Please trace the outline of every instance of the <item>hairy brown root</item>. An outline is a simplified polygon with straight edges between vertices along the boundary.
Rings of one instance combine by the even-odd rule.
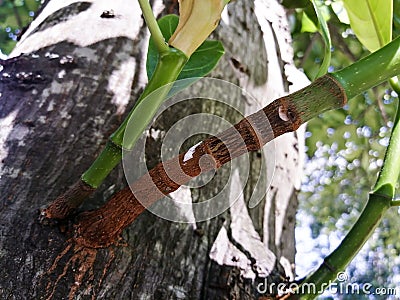
[[[46,273],[41,276],[47,278],[47,283],[45,292],[47,300],[55,299],[55,292],[61,280],[67,276],[68,271],[73,272],[74,283],[69,287],[68,299],[72,300],[81,286],[85,283],[85,294],[92,294],[92,300],[96,299],[96,290],[100,288],[107,271],[115,258],[115,254],[112,248],[108,248],[108,259],[102,270],[100,276],[95,284],[94,266],[97,258],[98,250],[93,248],[89,248],[78,244],[73,239],[69,239],[63,251],[58,254],[53,263]],[[55,280],[51,279],[50,276],[53,275],[61,264],[61,258],[71,255],[67,262],[65,264],[60,274],[58,274]]]

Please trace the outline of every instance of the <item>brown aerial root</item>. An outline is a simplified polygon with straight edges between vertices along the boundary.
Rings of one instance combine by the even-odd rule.
[[[118,192],[105,204],[97,210],[83,213],[78,217],[78,221],[74,226],[74,240],[80,245],[91,248],[106,248],[119,242],[122,231],[129,225],[149,206],[166,195],[177,190],[180,186],[188,181],[202,172],[214,169],[217,165],[213,158],[208,154],[206,146],[202,143],[194,149],[190,159],[185,160],[184,154],[167,161],[159,164],[128,187]]]
[[[46,276],[48,282],[46,286],[45,295],[47,300],[55,299],[55,292],[61,280],[66,278],[69,270],[74,273],[74,282],[70,287],[68,295],[68,300],[73,300],[80,287],[85,283],[85,294],[89,294],[91,292],[93,300],[96,300],[96,289],[100,289],[102,283],[108,269],[115,258],[115,254],[112,248],[108,249],[108,259],[96,284],[94,284],[95,279],[94,270],[93,268],[95,264],[98,251],[97,249],[87,247],[77,244],[73,238],[66,241],[67,244],[63,251],[60,252],[55,259],[52,265],[42,277]],[[50,276],[54,274],[57,269],[61,264],[61,259],[69,255],[72,255],[65,264],[61,273],[53,280]]]
[[[130,188],[126,188],[117,193],[105,204],[97,210],[83,213],[74,227],[74,237],[77,243],[83,246],[93,248],[101,248],[108,247],[118,241],[123,230],[129,225],[149,206],[166,195],[175,191],[183,184],[187,183],[190,179],[204,172],[217,169],[224,164],[245,153],[256,150],[275,137],[289,131],[297,129],[299,125],[298,113],[292,104],[285,98],[281,98],[269,105],[267,111],[261,110],[249,116],[220,134],[209,138],[194,146],[185,153],[159,164],[137,180],[131,184]],[[270,121],[280,125],[271,127]]]
[[[133,195],[129,188],[125,188],[119,192],[105,205],[97,210],[83,213],[79,217],[78,221],[74,226],[74,241],[80,246],[94,249],[105,248],[117,244],[121,238],[121,234],[124,228],[130,224],[139,214],[143,212],[145,208]]]
[[[45,209],[41,211],[41,217],[45,220],[54,219],[63,220],[69,216],[81,205],[83,201],[93,193],[95,189],[91,187],[81,180],[78,180],[74,185],[67,190],[67,192],[61,195]]]
[[[294,131],[302,124],[321,112],[331,109],[340,107],[346,102],[346,96],[343,90],[336,80],[327,75],[318,79],[309,86],[297,92],[275,100],[266,107],[243,119],[238,123],[219,134],[211,137],[194,146],[185,153],[159,164],[137,180],[130,184],[130,188],[126,188],[117,193],[105,204],[97,210],[81,214],[74,228],[74,239],[77,245],[91,249],[105,248],[117,243],[123,230],[129,225],[148,207],[160,199],[176,190],[191,179],[204,172],[217,169],[224,164],[245,153],[260,149],[264,144],[285,133]],[[50,218],[64,218],[70,207],[74,207],[82,201],[82,192],[91,193],[92,189],[82,183],[77,183],[68,197],[73,199],[72,204],[66,208],[61,205],[54,204],[44,211],[44,215]],[[61,199],[60,202],[65,202],[69,199]]]
[[[164,163],[159,164],[136,182],[132,184],[131,188],[135,193],[135,197],[131,197],[128,189],[114,195],[124,203],[119,206],[126,210],[117,209],[118,214],[111,209],[118,208],[118,203],[111,203],[109,208],[101,208],[99,212],[93,212],[83,215],[82,221],[76,226],[77,238],[81,243],[95,248],[106,247],[114,242],[123,229],[143,211],[142,203],[146,207],[166,195],[174,191],[189,180],[203,172],[218,168],[235,158],[249,151],[259,150],[264,144],[285,133],[297,130],[299,126],[312,118],[325,111],[341,107],[347,102],[346,94],[339,82],[331,76],[326,75],[319,78],[310,85],[294,93],[275,100],[264,108],[253,114],[248,116],[235,125],[214,137],[208,138],[193,150],[192,158],[186,161],[182,154]],[[82,181],[78,181],[73,187],[42,211],[42,219],[65,219],[95,190]],[[208,164],[205,168],[200,168],[199,159],[205,156],[210,156]],[[135,216],[133,217],[124,216],[131,213]],[[100,225],[107,221],[111,225]],[[92,231],[99,230],[99,234]],[[113,238],[106,238],[107,235]],[[100,235],[101,240],[97,241]]]

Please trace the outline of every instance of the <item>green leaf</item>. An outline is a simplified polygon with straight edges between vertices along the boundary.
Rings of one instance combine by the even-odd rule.
[[[393,38],[394,38],[399,35],[400,35],[400,0],[394,0],[393,3]]]
[[[382,47],[392,40],[392,35],[393,5],[393,0],[344,0],[344,5],[347,11],[350,20],[350,24],[352,29],[360,41],[368,50],[372,52]]]
[[[323,61],[319,70],[316,76],[316,78],[317,78],[327,73],[329,65],[330,65],[331,57],[331,46],[332,48],[331,40],[326,20],[325,19],[322,10],[323,4],[321,1],[317,0],[312,0],[313,5],[317,16],[320,27],[320,32],[323,38],[325,44],[324,57]]]
[[[212,40],[206,40],[191,56],[189,60],[186,64],[179,76],[178,80],[180,79],[196,77],[202,77],[208,74],[216,65],[224,53],[224,49],[222,44],[220,41]]]
[[[308,16],[306,13],[303,13],[302,16],[302,21],[301,32],[307,32],[314,33],[318,31],[318,27],[314,23]]]
[[[312,3],[310,0],[308,0],[308,5],[302,9],[302,32],[317,32],[318,30],[318,18]]]
[[[224,49],[221,42],[213,40],[206,40],[192,55],[181,72],[177,80],[188,78],[203,77],[209,73],[216,65],[224,53]],[[176,28],[179,21],[179,17],[175,15],[167,15],[157,21],[166,40],[169,40]],[[151,78],[156,66],[158,59],[158,51],[150,37],[146,66],[148,78]]]

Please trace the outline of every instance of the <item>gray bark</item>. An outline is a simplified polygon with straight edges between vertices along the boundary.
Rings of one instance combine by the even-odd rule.
[[[146,81],[145,58],[148,36],[136,2],[117,0],[112,1],[98,0],[84,2],[51,0],[26,32],[10,59],[1,62],[0,89],[0,299],[255,299],[260,296],[256,288],[268,275],[268,282],[279,282],[286,277],[293,278],[295,213],[297,205],[296,190],[299,181],[301,144],[297,139],[297,133],[279,138],[275,143],[275,170],[267,170],[268,175],[274,173],[271,185],[263,187],[266,194],[258,205],[252,208],[247,207],[261,166],[262,152],[250,154],[250,179],[246,186],[231,185],[229,191],[235,188],[244,189],[244,196],[227,211],[211,220],[189,224],[169,222],[148,212],[143,213],[123,234],[123,244],[107,249],[84,249],[71,245],[69,230],[75,218],[56,226],[46,226],[38,223],[39,211],[74,183],[94,159],[140,93]],[[238,0],[232,3],[213,37],[223,41],[226,53],[212,75],[239,85],[265,104],[293,88],[287,77],[297,78],[291,59],[290,38],[283,9],[273,0],[249,2]],[[81,210],[95,209],[125,185],[122,167],[117,167]],[[224,166],[209,185],[175,197],[198,202],[207,198],[235,172]],[[194,103],[186,108],[187,112],[216,111],[224,118],[232,121],[236,117],[213,105]],[[158,159],[160,139],[149,139],[147,156],[152,164]],[[176,3],[155,1],[152,6],[159,15],[176,10]],[[255,107],[250,103],[235,103],[249,113]],[[101,18],[101,13],[113,10],[115,18]],[[165,123],[178,112],[165,116]],[[162,130],[167,125],[160,123],[158,128]]]

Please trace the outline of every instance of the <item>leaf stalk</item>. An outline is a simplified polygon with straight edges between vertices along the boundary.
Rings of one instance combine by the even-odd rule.
[[[152,9],[148,0],[138,0],[145,20],[150,32],[152,37],[159,52],[160,53],[166,53],[169,51],[169,47],[165,40],[163,35],[158,25],[153,13]]]

